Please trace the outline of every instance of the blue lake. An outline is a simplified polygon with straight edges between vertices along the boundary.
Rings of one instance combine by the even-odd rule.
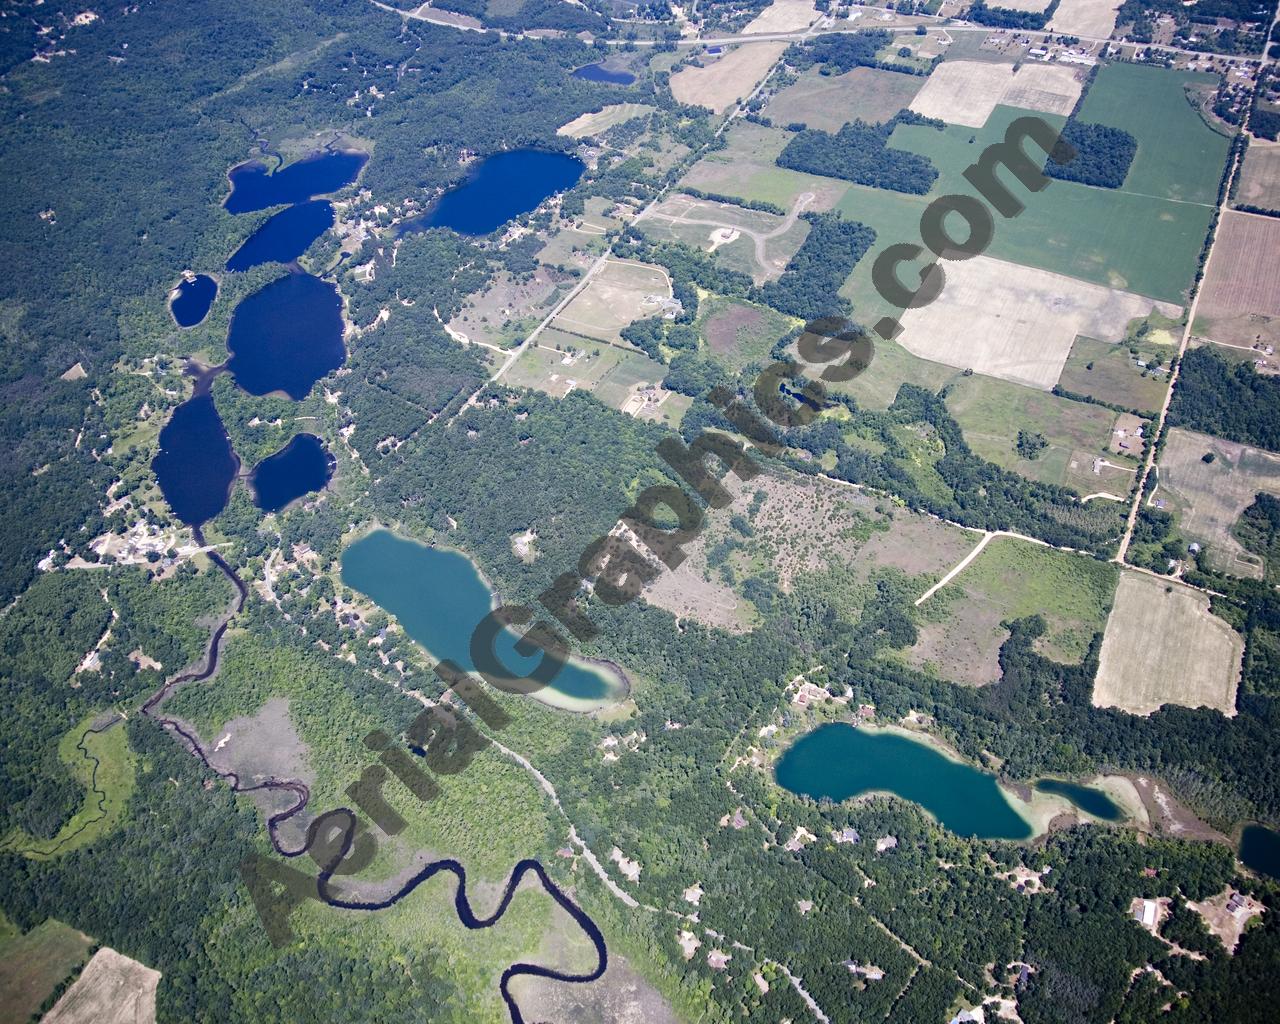
[[[438,660],[449,659],[468,671],[475,669],[470,652],[471,634],[493,607],[493,594],[469,558],[459,552],[431,547],[379,529],[346,547],[341,559],[341,582],[371,599],[387,612],[395,616],[408,635]],[[608,703],[622,695],[622,681],[572,657],[560,670],[547,688],[575,700]],[[494,646],[502,662],[513,672],[532,673],[544,655],[540,653],[529,659],[515,652],[516,635],[504,630]]]
[[[1102,791],[1088,786],[1056,779],[1044,779],[1034,782],[1033,788],[1040,791],[1065,797],[1081,810],[1098,819],[1110,822],[1117,822],[1123,820],[1125,816],[1121,808]]]
[[[192,281],[184,280],[178,284],[170,304],[171,312],[178,325],[184,328],[196,326],[204,320],[217,294],[218,289],[217,282],[207,275],[196,275]]]
[[[535,209],[543,200],[576,184],[586,167],[578,158],[559,153],[533,149],[518,149],[496,154],[478,162],[464,183],[445,193],[426,213],[402,224],[401,233],[436,227],[450,228],[463,235],[476,236],[487,235],[517,216]]]
[[[277,205],[297,203],[334,192],[355,181],[368,158],[368,154],[358,151],[321,151],[273,172],[261,161],[251,161],[236,166],[228,174],[232,189],[224,205],[233,214],[251,212]]]
[[[636,75],[623,71],[612,71],[605,68],[603,62],[582,66],[571,73],[573,77],[594,82],[627,86],[633,84],[636,80]]]
[[[195,396],[177,407],[159,437],[159,451],[151,465],[165,499],[176,516],[187,525],[200,525],[215,516],[225,508],[239,464],[210,394]]]
[[[232,356],[226,365],[240,387],[254,396],[281,390],[297,401],[305,398],[316,381],[343,365],[345,354],[340,299],[335,285],[310,275],[290,273],[246,297],[234,310],[226,345]]]
[[[226,269],[232,272],[240,272],[267,262],[288,263],[298,258],[323,234],[335,224],[332,204],[325,200],[313,200],[287,208],[271,217],[246,240],[227,262]]]
[[[250,480],[255,496],[255,505],[269,512],[276,512],[303,495],[321,490],[328,482],[335,467],[335,461],[318,436],[304,433],[296,436],[282,449],[259,462],[252,472]]]
[[[825,796],[836,802],[869,793],[889,792],[921,806],[955,834],[986,839],[1024,839],[1033,835],[1029,823],[1012,807],[993,775],[947,757],[925,743],[895,732],[857,728],[841,722],[818,727],[795,742],[780,758],[774,770],[778,784],[789,791],[819,799]]]

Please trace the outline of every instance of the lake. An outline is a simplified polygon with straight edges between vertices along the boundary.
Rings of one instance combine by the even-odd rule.
[[[953,833],[985,839],[1025,839],[1032,835],[1032,827],[1011,805],[993,775],[947,757],[925,743],[895,732],[854,727],[841,722],[818,727],[795,742],[782,756],[775,767],[776,780],[784,789],[816,799],[827,797],[837,802],[873,792],[888,792],[920,805]]]
[[[355,181],[368,158],[368,154],[352,150],[330,150],[314,154],[272,172],[260,161],[249,161],[232,168],[228,175],[232,190],[223,205],[232,214],[253,212],[277,205],[299,203],[317,196],[330,194]]]
[[[1243,829],[1238,854],[1240,861],[1251,869],[1280,880],[1280,833],[1256,824],[1250,824]]]
[[[217,294],[218,288],[217,282],[209,275],[196,275],[193,279],[180,282],[174,291],[170,304],[170,309],[175,321],[180,327],[187,328],[196,326],[204,320]]]
[[[177,407],[159,435],[159,451],[151,465],[166,501],[176,516],[185,524],[197,526],[214,517],[225,508],[239,464],[210,394],[206,393],[192,398]]]
[[[323,234],[335,224],[333,206],[326,200],[313,200],[287,208],[271,217],[246,240],[227,262],[226,269],[232,272],[240,272],[267,262],[289,263],[299,257]]]
[[[282,449],[259,462],[252,472],[250,480],[255,496],[255,505],[269,512],[276,512],[303,495],[321,490],[329,482],[336,464],[334,458],[325,448],[320,438],[307,432],[296,436]]]
[[[1125,816],[1121,808],[1100,790],[1088,786],[1055,779],[1043,779],[1035,782],[1032,787],[1039,791],[1065,797],[1078,808],[1088,814],[1103,821],[1116,822],[1124,820]]]
[[[297,401],[305,398],[316,381],[343,365],[345,358],[340,299],[335,285],[310,275],[297,273],[284,276],[246,297],[234,310],[226,344],[231,357],[226,365],[240,387],[254,396],[281,390]]]
[[[614,71],[606,69],[603,62],[582,66],[571,73],[573,77],[594,82],[621,85],[625,86],[633,84],[636,80],[636,75],[623,71]]]
[[[364,594],[397,619],[408,635],[438,660],[450,659],[466,670],[474,671],[469,648],[473,630],[494,606],[493,594],[470,559],[456,551],[431,547],[381,529],[372,532],[348,546],[342,554],[341,573],[343,584]],[[550,685],[535,696],[553,704],[580,710],[614,703],[624,695],[623,682],[578,659],[569,659]],[[505,630],[495,647],[503,663],[514,671],[528,673],[537,666],[542,653],[526,659],[513,651],[517,636]]]
[[[463,235],[476,236],[486,235],[517,216],[535,209],[543,200],[576,184],[586,167],[578,158],[561,153],[534,149],[517,149],[496,154],[477,162],[464,183],[446,192],[424,215],[405,222],[400,229],[401,234],[436,227],[450,228]]]

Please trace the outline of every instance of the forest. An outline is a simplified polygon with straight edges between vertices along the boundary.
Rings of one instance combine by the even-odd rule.
[[[999,28],[1021,30],[1041,30],[1050,22],[1061,0],[1049,0],[1048,5],[1043,11],[1031,11],[993,6],[988,6],[985,0],[974,0],[966,14],[967,19],[978,24]]]
[[[1130,166],[1137,152],[1137,140],[1127,131],[1107,126],[1080,122],[1074,116],[1066,122],[1061,135],[1062,140],[1073,147],[1075,154],[1071,160],[1063,162],[1055,160],[1052,155],[1046,161],[1044,173],[1051,177],[1098,187],[1116,189],[1122,187]]]
[[[883,124],[873,125],[857,120],[847,124],[834,134],[815,129],[807,129],[794,134],[777,158],[777,165],[790,169],[848,180],[858,184],[918,195],[926,194],[938,177],[938,171],[926,156],[889,147],[888,140],[898,123],[920,123],[927,120],[907,111],[902,111]]]
[[[1169,411],[1169,424],[1280,452],[1280,381],[1257,373],[1251,364],[1243,362],[1233,365],[1207,345],[1190,349],[1182,359],[1178,385],[1174,392]]]

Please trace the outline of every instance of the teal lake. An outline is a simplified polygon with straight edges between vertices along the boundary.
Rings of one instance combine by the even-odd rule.
[[[839,801],[874,792],[887,792],[920,805],[953,833],[985,839],[1026,839],[1032,835],[1031,825],[1011,806],[993,775],[948,758],[926,744],[894,732],[855,728],[842,722],[821,726],[795,742],[776,764],[776,779],[781,786],[794,793]]]
[[[1114,822],[1122,821],[1125,816],[1121,808],[1104,793],[1097,789],[1083,785],[1055,779],[1043,779],[1034,783],[1034,788],[1039,791],[1065,797],[1082,811],[1103,821]]]
[[[451,660],[464,669],[474,671],[470,650],[472,632],[493,607],[493,594],[470,559],[456,551],[431,547],[400,537],[388,530],[376,530],[347,547],[342,556],[342,583],[367,596],[399,621],[409,637],[425,648],[436,660]],[[613,703],[624,694],[623,682],[582,661],[571,659],[538,697],[549,703],[576,709]],[[531,673],[543,655],[526,658],[515,652],[516,634],[505,630],[495,646],[502,663],[515,672]]]

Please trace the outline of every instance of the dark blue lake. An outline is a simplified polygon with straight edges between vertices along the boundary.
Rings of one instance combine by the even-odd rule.
[[[572,72],[572,77],[594,82],[621,85],[632,85],[636,80],[636,76],[628,72],[622,71],[612,71],[605,68],[603,62],[581,67]]]
[[[306,274],[291,274],[276,280],[245,298],[234,310],[226,344],[231,356],[227,366],[240,387],[254,396],[281,390],[297,401],[305,398],[316,381],[343,365],[345,354],[339,296],[335,285]]]
[[[240,272],[263,263],[272,262],[288,263],[298,258],[323,234],[334,225],[333,206],[326,200],[313,200],[287,208],[271,217],[240,246],[227,262],[226,269],[233,272]]]
[[[165,499],[176,516],[187,525],[200,525],[216,515],[225,507],[239,465],[210,393],[194,397],[177,407],[159,437],[160,450],[152,462],[152,468]]]
[[[233,214],[251,212],[277,205],[303,202],[317,196],[330,194],[353,182],[368,159],[368,153],[349,151],[325,151],[314,154],[271,173],[266,165],[258,161],[251,161],[236,166],[228,174],[232,189],[224,205]]]
[[[303,495],[321,490],[329,481],[335,467],[335,460],[318,437],[307,432],[296,436],[282,449],[262,460],[254,469],[250,478],[257,506],[269,512],[278,511]]]
[[[207,275],[198,275],[189,281],[184,279],[177,287],[170,304],[171,312],[178,325],[185,328],[196,326],[204,320],[216,296],[218,288],[216,281]]]
[[[445,193],[426,214],[402,224],[401,233],[435,227],[451,228],[461,234],[472,236],[486,235],[517,216],[535,209],[545,198],[575,186],[586,166],[577,158],[560,153],[533,149],[518,149],[496,154],[479,162],[463,184]]]
[[[1239,858],[1247,867],[1276,879],[1280,879],[1280,833],[1256,824],[1250,824],[1243,829],[1238,853]]]

